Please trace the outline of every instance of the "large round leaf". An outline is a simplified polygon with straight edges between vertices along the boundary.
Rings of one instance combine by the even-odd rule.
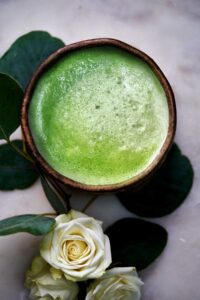
[[[32,76],[37,67],[51,54],[60,48],[64,46],[64,43],[59,39],[52,37],[49,33],[41,31],[33,31],[29,33],[22,36],[15,41],[7,52],[3,56],[0,61],[0,72],[8,74],[15,78],[21,85],[24,89],[26,87]]]
[[[164,164],[147,185],[140,190],[136,192],[130,191],[124,192],[117,194],[117,195],[121,202],[127,209],[136,214],[140,216],[147,217],[161,217],[168,214],[172,212],[179,206],[180,206],[187,196],[192,186],[193,180],[193,170],[190,162],[188,158],[181,153],[180,150],[176,144],[174,144]]]
[[[113,266],[133,266],[140,270],[145,268],[157,258],[161,253],[165,247],[167,242],[167,233],[164,228],[156,224],[145,221],[138,219],[130,218],[126,218],[118,221],[107,229],[106,233],[110,238],[112,254],[112,260]]]
[[[34,165],[30,162],[21,156],[8,144],[4,144],[0,146],[0,190],[24,189],[30,186],[35,182],[38,177],[38,174],[34,168]],[[12,142],[17,147],[22,150],[22,142],[18,140]]]
[[[16,130],[20,123],[20,110],[23,94],[23,92],[21,88],[16,81],[7,75],[5,74],[1,74],[0,72],[0,139],[5,139],[5,136],[8,137]]]

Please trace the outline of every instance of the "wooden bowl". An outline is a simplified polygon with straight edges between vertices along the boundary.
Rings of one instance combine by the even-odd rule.
[[[145,53],[129,45],[117,40],[108,38],[100,38],[98,39],[94,39],[82,41],[61,48],[46,59],[35,72],[26,90],[22,105],[21,116],[21,124],[24,137],[29,153],[34,159],[47,177],[49,177],[57,183],[66,186],[95,193],[115,192],[129,188],[137,188],[143,185],[153,175],[163,162],[172,144],[176,127],[176,109],[174,95],[171,87],[165,76],[155,62]],[[67,54],[75,50],[88,47],[99,46],[102,45],[108,45],[117,47],[124,50],[146,62],[154,72],[159,80],[166,94],[167,98],[169,113],[169,118],[168,133],[159,153],[147,168],[139,174],[128,180],[116,184],[100,185],[88,185],[73,180],[62,175],[53,169],[45,160],[38,151],[33,139],[30,129],[28,119],[28,112],[29,106],[33,92],[39,78],[44,72]]]

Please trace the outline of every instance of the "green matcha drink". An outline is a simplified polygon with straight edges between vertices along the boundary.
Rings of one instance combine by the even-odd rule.
[[[160,82],[152,70],[144,61],[129,53],[114,46],[94,46],[89,48],[82,48],[67,54],[42,75],[36,85],[29,108],[29,125],[36,147],[42,156],[51,167],[64,176],[81,183],[91,185],[101,185],[121,183],[137,175],[146,169],[158,154],[165,140],[168,131],[169,115],[166,94]]]

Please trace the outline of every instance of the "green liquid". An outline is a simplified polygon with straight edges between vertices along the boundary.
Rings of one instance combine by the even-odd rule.
[[[100,185],[120,183],[133,177],[145,170],[151,163],[159,152],[167,135],[168,127],[168,106],[165,92],[160,82],[152,70],[145,62],[123,50],[110,46],[98,46],[75,51],[67,55],[42,75],[37,84],[33,94],[29,110],[29,124],[35,144],[40,153],[50,166],[63,175],[78,182],[91,185]]]

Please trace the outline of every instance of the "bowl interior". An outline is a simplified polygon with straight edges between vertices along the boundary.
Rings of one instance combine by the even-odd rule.
[[[153,60],[143,52],[120,41],[106,38],[107,39],[96,39],[83,41],[66,46],[53,54],[45,61],[41,65],[34,74],[27,88],[23,101],[21,116],[21,124],[25,140],[30,153],[41,167],[46,175],[50,176],[62,184],[70,186],[74,188],[80,189],[93,192],[112,192],[131,187],[137,187],[147,181],[160,165],[162,164],[171,145],[174,137],[176,125],[176,110],[173,92],[168,81],[162,72]],[[161,148],[159,153],[148,167],[142,172],[130,179],[116,184],[98,185],[88,185],[73,180],[62,175],[53,169],[40,154],[34,142],[31,132],[28,119],[28,114],[29,106],[34,89],[38,81],[42,74],[67,54],[75,50],[87,47],[101,46],[104,45],[114,46],[124,50],[146,62],[157,76],[166,94],[169,114],[169,120],[167,136]]]

